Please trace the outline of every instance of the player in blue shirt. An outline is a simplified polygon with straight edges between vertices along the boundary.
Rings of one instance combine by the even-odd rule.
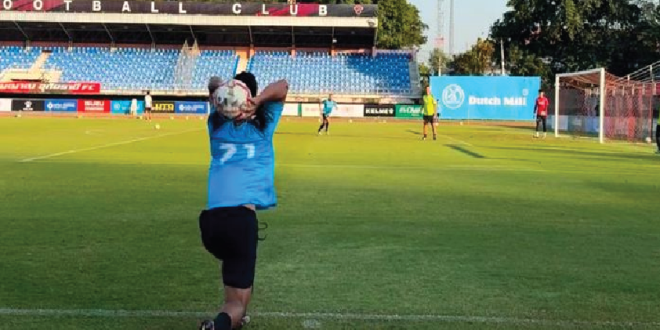
[[[333,96],[331,93],[327,99],[322,101],[321,104],[321,109],[322,123],[318,130],[318,133],[320,136],[324,126],[326,134],[329,134],[328,129],[329,131],[329,118],[333,111],[337,108],[337,103],[333,100]]]
[[[251,296],[256,264],[258,235],[258,223],[256,211],[276,207],[277,199],[274,184],[274,161],[273,136],[283,110],[283,103],[287,95],[288,85],[286,81],[280,81],[270,85],[258,96],[254,98],[249,115],[238,120],[229,120],[217,111],[213,99],[214,92],[220,84],[220,78],[212,78],[209,87],[213,111],[208,120],[208,129],[212,157],[209,172],[207,209],[201,213],[199,221],[202,240],[205,248],[221,262],[225,297],[221,311],[213,321],[204,321],[199,329],[206,330],[229,330],[242,325]],[[244,72],[233,78],[243,82],[249,89],[252,96],[257,94],[257,83],[253,74]]]

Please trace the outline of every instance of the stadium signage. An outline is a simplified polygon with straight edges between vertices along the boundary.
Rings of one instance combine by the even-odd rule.
[[[111,100],[86,100],[82,99],[78,101],[78,111],[81,112],[104,113],[110,113],[110,108]]]
[[[27,93],[31,94],[42,93],[91,94],[96,94],[100,93],[100,83],[50,83],[28,82],[5,82],[0,84],[0,93]]]
[[[402,104],[400,105],[396,105],[395,108],[395,117],[400,118],[421,118],[423,117],[422,113],[422,109],[421,105],[406,105]]]
[[[208,113],[208,102],[203,102],[181,101],[175,103],[175,113],[200,114],[204,114]]]
[[[448,119],[510,120],[533,120],[533,106],[540,84],[540,77],[475,76],[471,77],[460,76],[431,77],[431,89],[434,97],[438,99],[443,118]]]
[[[193,2],[161,1],[152,1],[78,0],[2,0],[1,10],[8,11],[37,11],[83,13],[123,13],[156,14],[160,13],[167,14],[191,14],[229,16],[294,16],[331,17],[377,17],[377,5],[353,5],[285,4],[231,3]]]
[[[44,100],[37,100],[31,99],[21,100],[13,99],[12,102],[12,111],[44,111]]]
[[[393,105],[384,105],[372,104],[368,104],[364,106],[364,117],[395,117],[395,110]]]
[[[78,102],[74,99],[50,99],[45,101],[45,110],[51,112],[76,112],[78,107]]]
[[[175,102],[167,101],[154,101],[152,110],[153,112],[162,113],[174,113],[175,111]]]

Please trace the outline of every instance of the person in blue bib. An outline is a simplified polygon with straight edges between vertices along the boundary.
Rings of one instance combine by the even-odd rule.
[[[251,297],[256,265],[258,234],[258,223],[256,211],[269,209],[277,206],[277,198],[274,183],[274,160],[273,137],[281,116],[288,90],[288,83],[283,80],[269,85],[257,97],[257,81],[251,73],[242,72],[233,79],[242,82],[249,90],[249,105],[247,115],[240,116],[233,120],[224,117],[218,110],[221,105],[214,101],[214,93],[222,83],[218,77],[211,78],[209,85],[210,98],[212,110],[207,123],[210,142],[211,161],[208,180],[208,200],[206,209],[199,216],[199,223],[203,245],[221,264],[224,289],[224,304],[215,319],[202,322],[200,329],[207,330],[229,330],[241,327],[246,320],[246,313]]]
[[[329,134],[329,119],[333,111],[337,108],[337,103],[333,100],[333,96],[331,93],[327,99],[322,101],[321,104],[321,115],[322,123],[318,130],[318,135],[322,135],[322,131],[325,127],[326,134]]]

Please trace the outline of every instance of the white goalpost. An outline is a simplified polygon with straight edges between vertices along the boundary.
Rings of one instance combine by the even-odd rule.
[[[652,136],[653,128],[653,109],[660,105],[660,101],[658,97],[660,86],[654,82],[655,77],[652,66],[649,71],[644,71],[644,81],[637,73],[621,78],[610,74],[603,68],[594,69],[571,73],[557,74],[555,78],[554,109],[553,118],[548,118],[557,138],[563,134],[575,136],[597,138],[600,143],[604,143],[608,140],[626,140],[630,142],[641,142]]]
[[[593,89],[593,84],[597,81],[597,94],[599,98],[598,109],[598,138],[600,143],[604,143],[604,130],[602,129],[604,125],[605,93],[605,76],[606,72],[604,68],[595,69],[571,73],[557,74],[555,79],[554,118],[554,125],[555,137],[559,137],[560,124],[560,120],[562,113],[560,105],[562,83],[565,78],[576,78],[586,83],[587,85],[591,83]]]

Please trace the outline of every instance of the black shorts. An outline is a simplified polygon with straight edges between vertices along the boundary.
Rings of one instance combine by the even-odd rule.
[[[258,223],[256,212],[245,207],[226,207],[202,211],[199,220],[202,241],[207,251],[217,258],[222,261],[222,271],[223,283],[227,286],[235,288],[244,289],[252,287],[255,275],[258,237]]]
[[[151,107],[145,107],[145,113],[151,113],[152,109],[151,111]]]
[[[435,115],[431,115],[429,116],[424,115],[423,118],[424,123],[427,124],[433,124],[435,119]]]
[[[329,117],[330,116],[326,114],[322,114],[322,118],[325,122]]]

